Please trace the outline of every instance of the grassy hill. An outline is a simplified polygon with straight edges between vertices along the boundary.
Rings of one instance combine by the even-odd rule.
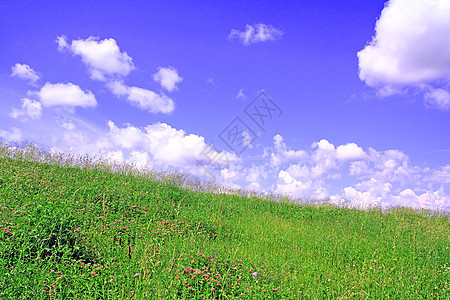
[[[375,209],[366,211],[323,205],[303,205],[271,201],[267,198],[221,193],[186,181],[181,174],[167,173],[138,172],[128,165],[113,165],[88,158],[49,153],[29,145],[15,148],[2,144],[0,148],[0,299],[383,299],[450,299],[450,228],[449,215],[401,208],[384,212]]]

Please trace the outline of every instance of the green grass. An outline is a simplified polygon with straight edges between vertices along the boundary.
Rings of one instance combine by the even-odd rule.
[[[140,171],[128,165],[116,165],[94,158],[53,154],[28,144],[15,148],[0,144],[0,299],[283,299],[450,299],[450,223],[448,214],[400,208],[382,212],[379,208],[365,211],[322,204],[294,204],[289,201],[277,202],[265,197],[240,193],[218,193],[214,185],[193,181],[180,173],[172,172],[161,173]]]

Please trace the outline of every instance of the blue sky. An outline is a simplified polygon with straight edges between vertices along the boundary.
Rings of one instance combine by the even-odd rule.
[[[229,1],[225,3],[190,1],[49,1],[0,1],[0,138],[6,142],[31,141],[58,151],[99,154],[112,159],[158,169],[174,168],[200,176],[209,176],[228,186],[286,194],[296,197],[327,199],[334,203],[360,207],[401,205],[415,207],[450,209],[450,40],[446,37],[450,31],[450,5],[448,1],[393,0],[389,1]],[[265,122],[261,128],[251,117]]]

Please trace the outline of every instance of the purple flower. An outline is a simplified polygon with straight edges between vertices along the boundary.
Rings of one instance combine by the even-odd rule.
[[[256,277],[257,275],[258,277],[258,273],[257,272],[253,272],[252,275]]]
[[[135,275],[134,273],[134,277],[140,276],[141,274],[140,273],[136,273]]]

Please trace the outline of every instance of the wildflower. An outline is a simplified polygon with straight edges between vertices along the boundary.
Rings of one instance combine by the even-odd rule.
[[[417,277],[413,277],[414,280],[417,280]]]
[[[278,291],[278,288],[273,288],[273,291]]]
[[[256,277],[257,275],[258,277],[258,273],[257,272],[253,272],[252,275]]]
[[[134,291],[130,291],[130,295],[134,295]]]
[[[133,275],[135,276],[133,277],[137,277],[141,275],[140,273],[137,273]]]

